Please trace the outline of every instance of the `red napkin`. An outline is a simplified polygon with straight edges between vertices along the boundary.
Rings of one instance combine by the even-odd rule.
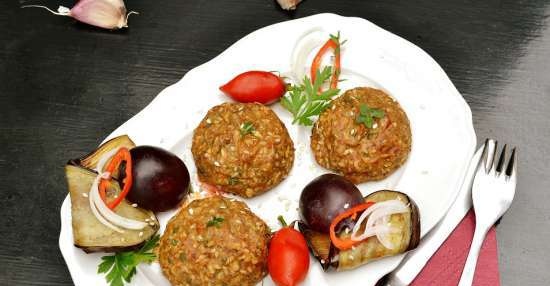
[[[464,218],[430,260],[426,266],[420,273],[410,286],[456,286],[459,281],[463,267],[465,263],[473,236],[475,225],[475,217],[472,209]],[[495,228],[493,227],[488,233],[480,252],[473,283],[474,286],[500,286],[499,275],[497,245]]]

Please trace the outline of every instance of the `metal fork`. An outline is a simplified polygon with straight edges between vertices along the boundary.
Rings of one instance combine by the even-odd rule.
[[[498,145],[497,141],[488,138],[485,143],[484,150],[473,182],[472,191],[472,197],[476,220],[476,225],[474,235],[466,262],[458,286],[468,286],[472,285],[475,270],[481,246],[488,231],[510,206],[515,194],[517,171],[517,155],[516,148],[513,148],[506,165],[507,146],[504,145],[497,162],[496,158]]]

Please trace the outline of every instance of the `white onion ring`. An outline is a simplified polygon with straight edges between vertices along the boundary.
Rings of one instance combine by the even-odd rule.
[[[91,197],[93,201],[95,206],[100,214],[108,221],[113,224],[117,226],[122,227],[127,229],[138,230],[145,228],[148,224],[144,222],[126,218],[121,216],[117,214],[109,208],[101,198],[99,194],[99,190],[98,186],[99,184],[99,180],[105,174],[103,173],[98,176],[92,185],[89,196]]]
[[[406,204],[399,200],[387,200],[389,201],[380,202],[373,205],[362,213],[362,214],[357,221],[352,231],[351,238],[354,241],[362,241],[372,236],[376,235],[379,241],[388,249],[394,249],[394,245],[389,239],[388,234],[396,232],[396,229],[388,225],[389,217],[394,214],[405,213],[410,211]],[[359,230],[362,224],[365,219],[367,219],[363,233],[359,234]]]
[[[111,158],[118,152],[120,148],[116,148],[114,149],[109,151],[104,154],[100,158],[98,161],[96,168],[96,171],[100,174],[102,173],[104,166],[110,158]]]
[[[97,176],[94,181],[92,185],[92,189],[90,190],[89,195],[88,195],[90,208],[95,217],[97,218],[99,222],[115,231],[120,233],[124,233],[124,231],[123,230],[107,221],[98,211],[95,205],[92,194],[94,186],[95,185],[97,189],[97,187],[101,178],[101,176]]]
[[[90,207],[95,216],[101,223],[110,228],[113,229],[113,224],[119,227],[136,230],[142,229],[146,227],[148,223],[144,222],[126,218],[117,214],[108,207],[99,195],[99,182],[102,178],[109,177],[109,173],[105,172],[107,173],[102,173],[97,176],[93,183],[88,197],[90,198]]]
[[[324,36],[326,36],[324,30],[318,27],[306,31],[306,32],[299,37],[294,46],[293,51],[291,55],[291,73],[295,82],[295,83],[299,84],[304,78],[306,74],[303,70],[306,70],[306,62],[308,57],[314,49],[319,47],[323,44]],[[320,34],[318,36],[314,36],[315,32]]]

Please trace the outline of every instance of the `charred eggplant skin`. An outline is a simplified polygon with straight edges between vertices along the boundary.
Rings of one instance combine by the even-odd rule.
[[[311,251],[313,255],[319,262],[324,270],[327,271],[333,268],[339,271],[348,270],[381,258],[391,256],[409,251],[417,247],[420,240],[420,217],[419,210],[415,202],[408,196],[402,192],[387,190],[382,190],[370,194],[364,198],[364,201],[371,201],[378,202],[393,199],[399,199],[404,201],[409,207],[411,212],[402,218],[407,218],[409,225],[405,232],[409,235],[406,240],[407,245],[402,245],[398,252],[388,250],[383,248],[376,237],[372,237],[359,244],[353,250],[341,251],[334,247],[330,241],[328,234],[319,232],[313,229],[305,222],[301,221],[298,225],[300,230],[304,235]],[[365,251],[376,249],[372,254]],[[354,260],[346,259],[346,257],[352,257],[357,258]],[[339,260],[335,259],[338,254]]]
[[[298,221],[298,227],[300,231],[304,236],[308,245],[309,250],[321,265],[322,269],[326,272],[331,266],[336,267],[338,266],[333,261],[333,257],[336,252],[335,248],[332,244],[329,236],[323,233],[318,232],[310,228],[306,223],[302,221]]]

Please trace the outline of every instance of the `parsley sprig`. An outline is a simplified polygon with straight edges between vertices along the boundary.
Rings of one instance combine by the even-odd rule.
[[[240,125],[240,132],[241,136],[244,136],[248,134],[254,134],[255,130],[255,128],[252,122],[248,121],[243,123]]]
[[[219,217],[213,216],[211,220],[207,222],[207,227],[210,227],[214,226],[218,228],[220,227],[220,225],[224,220],[224,218],[223,217]]]
[[[121,252],[108,256],[104,256],[101,258],[102,262],[98,265],[98,274],[106,273],[106,281],[112,286],[122,286],[126,283],[130,282],[132,278],[136,273],[136,266],[141,263],[152,263],[156,258],[156,256],[152,249],[158,246],[160,235],[155,235],[144,244],[139,250],[135,251]]]
[[[298,85],[292,85],[289,89],[288,94],[281,99],[281,105],[293,115],[294,119],[292,123],[308,126],[313,125],[313,121],[310,117],[317,116],[329,106],[332,98],[339,93],[340,89],[329,89],[319,93],[320,88],[330,79],[332,74],[331,67],[326,66],[322,71],[317,70],[315,81],[312,83],[308,76],[304,77],[302,84]]]
[[[370,108],[366,105],[361,103],[360,108],[360,114],[357,116],[356,121],[358,124],[362,123],[368,128],[373,128],[375,118],[382,118],[386,115],[385,114],[384,110],[375,108]]]

